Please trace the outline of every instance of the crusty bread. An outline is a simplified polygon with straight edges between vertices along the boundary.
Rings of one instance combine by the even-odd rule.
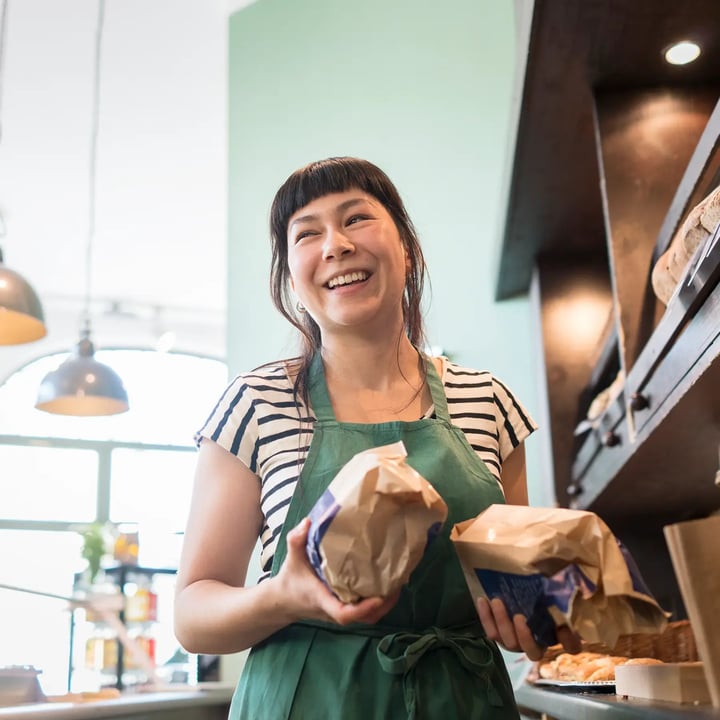
[[[680,227],[672,244],[679,250],[681,245],[684,249],[683,254],[689,258],[708,235],[708,231],[704,228],[701,220],[706,204],[711,196],[708,196],[692,209]]]
[[[720,221],[720,185],[705,199],[702,213],[700,219],[702,225],[710,234],[714,231]]]
[[[684,277],[688,263],[699,246],[705,243],[720,221],[720,185],[692,209],[676,232],[665,253],[658,259],[651,273],[651,283],[656,296],[666,305],[669,301],[677,285]]]
[[[675,285],[683,280],[685,273],[685,269],[691,257],[684,243],[676,243],[670,249],[670,257],[668,267],[669,273]]]
[[[552,660],[539,662],[538,671],[539,677],[544,679],[577,682],[613,681],[615,677],[615,667],[622,665],[640,665],[663,664],[661,660],[647,657],[643,658],[628,658],[624,656],[613,656],[599,653],[587,652],[581,652],[576,654],[562,653]]]
[[[670,271],[669,265],[671,249],[669,248],[658,260],[653,269],[651,276],[651,282],[655,295],[663,304],[667,305],[675,289],[677,284]]]
[[[624,664],[627,665],[651,665],[664,664],[663,661],[653,658],[644,657],[642,658],[632,658],[627,660]]]

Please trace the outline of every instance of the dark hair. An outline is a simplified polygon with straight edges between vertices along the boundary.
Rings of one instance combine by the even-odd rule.
[[[272,245],[271,278],[271,294],[275,306],[302,334],[303,344],[300,366],[295,386],[307,403],[307,372],[311,359],[321,346],[321,330],[308,313],[297,313],[292,295],[288,262],[288,224],[293,214],[311,202],[328,194],[357,189],[374,197],[382,204],[394,220],[409,261],[402,306],[405,328],[408,337],[415,347],[424,347],[425,339],[421,303],[426,271],[425,262],[415,230],[396,187],[382,170],[368,161],[352,157],[333,157],[306,165],[292,173],[277,192],[271,207],[270,226]]]

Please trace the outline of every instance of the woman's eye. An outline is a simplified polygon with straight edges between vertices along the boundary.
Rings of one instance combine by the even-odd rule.
[[[348,218],[347,224],[349,225],[354,224],[363,220],[365,220],[369,219],[368,216],[360,214],[356,214]]]
[[[308,230],[304,230],[297,233],[295,237],[295,243],[296,243],[307,237],[309,237],[312,233],[312,232]]]

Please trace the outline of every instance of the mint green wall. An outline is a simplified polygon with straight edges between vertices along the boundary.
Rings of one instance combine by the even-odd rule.
[[[534,415],[540,410],[528,303],[526,299],[498,304],[493,301],[495,255],[501,229],[515,52],[513,5],[509,0],[404,0],[262,0],[231,16],[229,28],[229,364],[233,373],[294,352],[294,337],[270,303],[267,278],[269,263],[267,216],[274,192],[291,171],[306,162],[333,155],[360,155],[380,165],[398,186],[419,232],[429,266],[432,290],[427,317],[431,341],[460,363],[493,371],[516,391]]]

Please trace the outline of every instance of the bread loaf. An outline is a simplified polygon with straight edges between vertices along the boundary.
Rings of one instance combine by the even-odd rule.
[[[705,204],[703,212],[700,219],[702,225],[708,232],[712,233],[720,222],[720,186],[709,195]]]
[[[651,283],[656,297],[665,305],[667,305],[674,291],[677,284],[672,275],[669,268],[670,254],[670,247],[658,260],[653,269],[651,276]]]
[[[622,656],[615,656],[592,652],[581,652],[576,654],[562,653],[552,660],[539,662],[538,674],[541,679],[577,682],[606,682],[615,680],[615,668],[622,665],[641,665],[664,664],[661,660],[649,657],[639,658],[629,658]]]
[[[691,210],[674,236],[665,253],[658,259],[651,273],[651,283],[655,294],[662,303],[667,305],[677,285],[684,277],[688,263],[699,246],[706,242],[720,221],[720,185]]]

